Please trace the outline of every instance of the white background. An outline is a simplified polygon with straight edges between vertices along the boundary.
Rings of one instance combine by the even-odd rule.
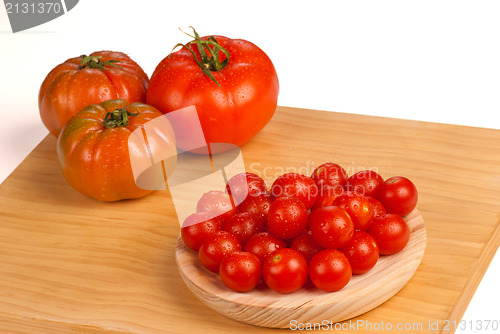
[[[99,50],[107,49],[128,53],[150,76],[160,60],[168,54],[176,43],[190,41],[177,28],[187,31],[192,24],[201,35],[217,34],[250,40],[266,51],[275,64],[280,80],[279,105],[361,114],[366,114],[500,129],[500,27],[500,1],[275,1],[178,1],[80,0],[79,4],[64,16],[24,32],[12,33],[4,8],[0,8],[0,181],[4,180],[47,134],[39,118],[37,102],[38,89],[45,76],[52,68],[66,59]],[[498,254],[484,278],[465,315],[464,320],[500,320],[495,302],[500,298],[500,260]]]

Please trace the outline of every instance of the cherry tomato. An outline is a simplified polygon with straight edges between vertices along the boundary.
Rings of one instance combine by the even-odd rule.
[[[218,231],[221,231],[223,227],[222,223],[218,217],[212,217],[208,214],[204,212],[200,212],[192,214],[186,218],[181,229],[181,236],[185,244],[190,248],[196,251],[198,251],[201,245],[209,236]]]
[[[206,212],[211,214],[215,217],[219,217],[223,223],[232,216],[238,212],[238,208],[234,204],[232,199],[230,195],[221,191],[209,191],[201,196],[197,204],[196,208],[197,212]]]
[[[312,210],[319,208],[333,205],[334,200],[338,197],[342,195],[345,191],[343,187],[339,185],[336,186],[324,185],[319,189],[319,193],[316,202],[313,207]]]
[[[371,170],[363,170],[352,175],[347,181],[346,187],[349,191],[353,191],[362,195],[367,196],[373,196],[377,193],[378,188],[384,181],[382,177],[376,172]]]
[[[306,259],[301,254],[295,250],[290,248],[282,248],[277,250],[265,258],[263,262],[263,279],[270,288],[280,293],[291,293],[301,288],[306,282],[308,275],[308,267]]]
[[[379,188],[376,195],[377,199],[381,201],[388,213],[394,213],[403,216],[409,214],[416,206],[418,198],[418,193],[414,184],[407,178],[400,176],[395,176],[386,180]]]
[[[375,239],[371,235],[364,231],[355,231],[352,238],[344,247],[340,249],[344,254],[350,263],[353,274],[364,274],[374,267],[378,260],[379,256],[379,249]]]
[[[204,267],[211,271],[218,273],[220,264],[224,256],[235,251],[241,251],[242,247],[237,237],[226,231],[217,231],[204,241],[199,249],[199,258]]]
[[[295,197],[302,201],[308,211],[315,204],[318,194],[318,189],[314,181],[310,177],[297,173],[287,173],[278,177],[273,183],[271,187],[271,194],[274,199],[282,197]]]
[[[394,254],[402,250],[408,242],[410,235],[410,231],[408,225],[399,215],[390,213],[374,218],[371,226],[368,231],[373,237],[379,246],[380,255],[389,255]]]
[[[309,277],[313,284],[319,289],[330,292],[338,291],[348,284],[352,276],[352,271],[348,260],[342,252],[332,249],[325,249],[314,255],[309,264]]]
[[[233,198],[235,202],[235,205],[238,205],[244,201],[247,196],[256,196],[267,191],[267,187],[265,182],[262,178],[255,174],[251,173],[241,173],[230,178],[226,186],[226,190]]]
[[[311,260],[314,255],[324,248],[318,244],[315,240],[313,236],[311,231],[304,232],[293,240],[290,248],[294,249],[303,255],[307,262]]]
[[[337,249],[343,247],[352,237],[354,230],[354,225],[348,213],[342,208],[335,206],[330,206],[321,208],[312,211],[310,215],[311,223],[310,221],[312,235],[318,244],[325,248]]]
[[[306,230],[308,216],[306,207],[304,205],[300,200],[294,197],[279,197],[270,206],[267,224],[267,231],[276,236],[283,239],[289,239],[294,238]]]
[[[177,51],[170,54],[159,63],[151,77],[147,93],[147,101],[165,114],[186,107],[195,105],[203,132],[207,143],[230,143],[240,146],[256,135],[271,119],[276,109],[279,87],[277,73],[269,57],[259,48],[251,42],[241,39],[232,39],[222,36],[206,36],[201,38],[195,33],[196,38]],[[184,149],[191,147],[191,138],[188,131],[176,136],[178,147]],[[218,56],[213,57],[211,51]]]
[[[262,266],[260,260],[253,253],[237,251],[226,255],[221,262],[219,270],[220,277],[223,283],[229,288],[238,292],[246,292],[252,290],[260,282],[262,275]]]
[[[334,187],[338,185],[345,186],[348,177],[347,173],[344,168],[337,164],[328,162],[321,165],[316,168],[312,173],[311,177],[319,188],[320,187],[327,185]]]
[[[261,232],[255,234],[249,239],[244,248],[245,252],[250,252],[254,254],[262,261],[269,255],[278,249],[287,247],[284,241],[271,234],[267,232]]]
[[[224,230],[229,232],[236,236],[239,240],[243,247],[245,246],[248,241],[255,233],[264,232],[265,230],[265,225],[261,219],[254,215],[246,212],[241,212],[232,216],[224,222]]]
[[[362,230],[366,230],[370,226],[373,215],[374,217],[373,207],[367,198],[354,192],[346,192],[346,193],[336,198],[332,205],[338,206],[346,210],[353,222],[355,229]]]
[[[367,196],[368,199],[372,207],[374,213],[374,217],[376,217],[387,213],[386,209],[380,201],[374,197],[370,196]]]
[[[253,214],[260,218],[265,224],[268,219],[268,214],[272,201],[272,196],[268,193],[260,193],[262,194],[248,196],[240,205],[239,208],[240,212],[245,212]]]

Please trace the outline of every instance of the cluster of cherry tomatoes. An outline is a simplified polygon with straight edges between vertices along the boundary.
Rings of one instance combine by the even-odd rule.
[[[231,178],[226,185],[226,192],[212,191],[205,193],[197,203],[197,212],[186,218],[181,229],[182,239],[188,247],[198,252],[200,261],[206,269],[219,274],[223,283],[232,290],[242,292],[252,290],[262,280],[272,289],[281,293],[290,293],[301,288],[308,279],[318,288],[327,291],[337,291],[347,285],[353,274],[364,274],[374,267],[381,255],[389,255],[401,251],[409,241],[410,231],[403,217],[415,208],[418,196],[416,187],[408,178],[397,176],[384,180],[376,171],[366,170],[358,172],[349,177],[340,165],[333,163],[325,163],[315,169],[311,176],[287,172],[276,179],[269,190],[261,177],[251,173],[238,174]]]

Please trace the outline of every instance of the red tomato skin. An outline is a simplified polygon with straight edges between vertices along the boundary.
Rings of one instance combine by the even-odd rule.
[[[379,251],[381,255],[391,255],[403,250],[409,240],[410,232],[408,225],[399,215],[390,213],[376,217],[373,221],[368,233],[372,235],[379,247]]]
[[[349,262],[343,253],[337,250],[331,249],[325,249],[314,255],[309,264],[309,275],[310,279],[315,286],[320,289],[328,292],[332,292],[340,290],[348,284],[352,276],[352,271]]]
[[[253,43],[240,39],[232,39],[222,36],[214,36],[219,44],[231,54],[228,63],[222,70],[212,72],[220,87],[203,73],[190,52],[186,47],[167,56],[159,63],[151,77],[146,100],[165,114],[182,108],[194,105],[197,110],[205,138],[208,143],[230,143],[241,146],[255,136],[271,119],[276,109],[279,90],[279,84],[277,74],[273,64],[267,55]],[[190,137],[178,136],[178,147],[182,149],[190,149]],[[194,47],[195,54],[199,58],[199,51]],[[221,62],[226,58],[222,55]],[[207,35],[201,39],[207,40]]]
[[[369,196],[367,197],[372,207],[374,215],[373,216],[374,218],[387,213],[386,209],[380,201],[374,197]]]
[[[310,218],[310,224],[312,235],[318,244],[325,248],[337,249],[343,247],[352,237],[354,230],[354,225],[351,218],[345,210],[336,206],[330,206],[321,208],[311,211]]]
[[[159,111],[148,105],[140,103],[129,104],[126,100],[109,100],[96,105],[90,105],[81,110],[67,122],[60,134],[57,143],[57,153],[63,174],[68,183],[79,192],[97,200],[107,202],[144,197],[153,191],[137,187],[134,177],[131,161],[151,161],[144,151],[135,151],[129,150],[128,143],[130,134],[143,125],[162,115]],[[161,147],[162,155],[173,157],[177,157],[177,152],[173,130],[169,131],[163,129],[155,134],[148,137],[150,148]],[[132,113],[140,113],[136,116],[129,116],[129,125],[122,127],[105,128],[104,119],[107,113],[121,108],[125,108]]]
[[[370,225],[374,215],[373,207],[369,200],[364,196],[358,194],[354,192],[347,192],[342,195],[336,198],[332,205],[338,206],[344,209],[348,213],[352,220],[354,225],[355,229],[360,230],[366,230]]]
[[[221,262],[219,270],[220,277],[223,283],[229,288],[234,291],[241,292],[246,292],[255,288],[260,281],[262,276],[262,266],[260,261],[253,253],[237,251],[226,255]]]
[[[217,217],[211,218],[206,212],[201,212],[192,214],[186,218],[181,229],[181,236],[185,244],[190,248],[196,251],[198,251],[202,243],[211,235],[218,231],[221,231],[223,227],[222,222]]]
[[[304,232],[293,240],[290,247],[295,250],[302,254],[308,263],[309,263],[313,256],[320,251],[325,249],[317,243],[312,235],[311,231]]]
[[[196,208],[197,212],[204,212],[211,213],[215,217],[219,217],[223,223],[237,213],[238,213],[238,207],[235,206],[233,200],[230,195],[221,191],[209,191],[201,196],[197,204]]]
[[[224,222],[224,230],[236,236],[239,240],[243,247],[245,246],[248,241],[254,234],[266,231],[265,230],[265,225],[261,219],[254,215],[249,213],[244,212],[240,212],[232,216]]]
[[[255,174],[251,173],[241,173],[236,175],[235,175],[228,180],[226,187],[226,192],[232,196],[236,205],[238,205],[244,201],[248,196],[256,196],[262,193],[267,193],[267,187],[265,181],[259,176]]]
[[[328,206],[332,206],[335,199],[345,193],[345,191],[343,187],[339,185],[333,187],[328,185],[325,185],[320,188],[319,189],[319,193],[316,201],[313,207],[312,206],[312,210],[323,207]]]
[[[261,193],[261,194],[249,196],[239,205],[240,212],[245,212],[256,215],[258,217],[265,223],[267,223],[269,210],[273,200],[269,193]]]
[[[328,162],[317,167],[312,173],[311,177],[320,189],[322,186],[327,185],[334,187],[338,185],[345,187],[348,177],[348,175],[344,168],[337,164]]]
[[[376,197],[384,206],[388,212],[404,216],[410,213],[416,206],[418,198],[418,192],[416,187],[408,178],[400,176],[396,176],[388,179],[380,186],[377,192]]]
[[[280,197],[271,204],[267,224],[267,231],[276,236],[282,239],[291,239],[296,237],[306,230],[308,216],[306,207],[304,205],[300,200],[294,197]]]
[[[378,188],[384,181],[382,177],[376,172],[371,170],[364,170],[354,174],[348,178],[347,182],[346,187],[349,191],[352,191],[364,196],[373,196],[377,193]]]
[[[371,235],[364,231],[355,231],[351,240],[342,248],[340,250],[346,257],[350,263],[353,274],[364,274],[373,268],[376,264],[379,258],[379,249],[375,239]]]
[[[213,272],[218,273],[221,261],[226,255],[236,251],[241,251],[242,247],[237,237],[226,231],[217,231],[206,239],[199,248],[199,253],[198,253],[200,261],[205,268]]]
[[[267,232],[260,232],[252,236],[246,244],[244,248],[245,252],[250,252],[257,256],[262,263],[266,257],[278,249],[287,247],[284,241],[271,234]]]
[[[263,262],[263,277],[268,287],[277,292],[285,294],[296,291],[304,285],[308,276],[308,267],[306,259],[298,252],[290,248],[283,248],[277,250],[265,258]]]
[[[277,178],[273,183],[271,187],[271,194],[274,200],[281,197],[295,197],[302,201],[307,210],[311,209],[316,202],[318,194],[318,188],[315,183],[310,177],[297,173],[285,173]]]
[[[53,136],[58,137],[63,127],[72,116],[85,107],[92,104],[98,104],[106,100],[123,99],[130,103],[146,101],[146,92],[149,80],[147,75],[140,66],[124,53],[109,51],[94,52],[89,56],[100,56],[102,61],[108,61],[112,59],[121,61],[115,64],[122,67],[123,69],[107,66],[103,70],[87,67],[79,69],[81,57],[70,58],[50,71],[40,87],[38,99],[41,120]]]

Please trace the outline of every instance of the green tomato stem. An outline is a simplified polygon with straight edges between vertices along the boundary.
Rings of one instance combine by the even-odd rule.
[[[90,68],[92,68],[102,70],[107,66],[118,68],[125,70],[124,68],[116,64],[121,62],[123,61],[113,59],[106,61],[101,61],[102,56],[91,56],[81,55],[80,58],[82,59],[79,65],[79,69]]]
[[[123,109],[116,109],[111,112],[108,112],[105,116],[103,123],[103,125],[107,128],[120,127],[124,127],[128,125],[129,123],[129,116],[135,116],[139,115],[139,112],[133,113],[129,112],[126,108],[121,108]]]
[[[203,72],[208,77],[220,87],[220,85],[214,77],[212,73],[213,72],[222,70],[228,63],[230,57],[230,53],[218,43],[214,36],[209,36],[206,40],[202,40],[199,35],[193,27],[189,27],[193,29],[194,36],[184,32],[187,35],[195,39],[194,40],[185,45],[179,43],[173,48],[172,53],[178,46],[185,47],[192,55],[194,60]],[[196,55],[190,45],[196,45],[201,59],[200,61]],[[220,62],[220,51],[222,51],[226,57],[225,61]],[[206,53],[209,52],[210,56]]]

